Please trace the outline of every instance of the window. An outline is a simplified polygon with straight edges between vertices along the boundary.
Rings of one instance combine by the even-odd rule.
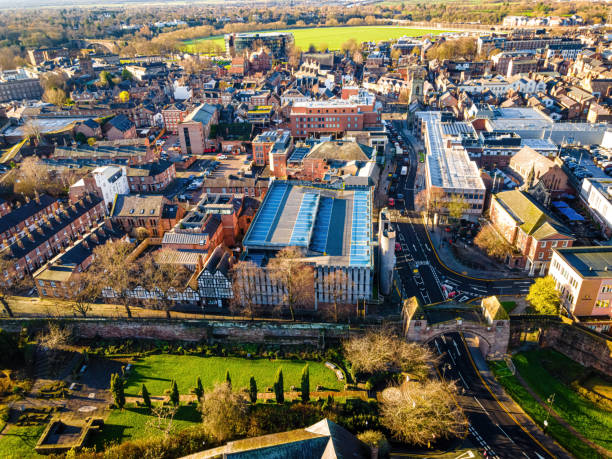
[[[595,307],[600,308],[608,308],[610,305],[610,300],[597,300],[595,304]]]
[[[601,293],[608,293],[612,292],[612,285],[608,285],[603,285],[601,291]]]
[[[540,247],[546,247],[546,241],[542,241],[541,243],[540,241]]]

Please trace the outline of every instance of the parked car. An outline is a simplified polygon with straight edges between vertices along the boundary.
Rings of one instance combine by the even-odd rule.
[[[395,245],[395,252],[401,252],[401,244],[398,242],[396,242]]]
[[[220,160],[226,160],[227,158],[227,156],[223,154],[219,155],[216,157]]]

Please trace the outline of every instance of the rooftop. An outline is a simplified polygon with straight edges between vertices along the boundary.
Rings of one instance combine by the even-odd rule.
[[[274,181],[271,186],[243,242],[246,250],[278,250],[290,246],[296,246],[305,249],[309,258],[321,257],[314,263],[361,267],[372,267],[371,192],[369,187],[347,187],[341,190],[308,182],[294,182]]]
[[[612,247],[606,246],[593,246],[591,247],[575,247],[554,249],[559,256],[578,273],[583,277],[612,278]]]

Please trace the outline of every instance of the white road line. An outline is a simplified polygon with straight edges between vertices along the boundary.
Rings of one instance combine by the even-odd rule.
[[[495,424],[509,440],[514,444],[515,444],[514,440],[510,437],[509,436],[503,429],[499,424]]]
[[[437,339],[434,339],[434,343],[437,349],[439,354],[441,354],[441,352],[437,342]]]
[[[453,363],[453,365],[456,365],[455,359],[454,359],[452,354],[450,350],[449,348],[448,353]]]
[[[487,416],[491,416],[490,415],[488,412],[477,398],[476,396],[472,397],[475,399],[478,404],[487,415]]]
[[[461,356],[461,354],[459,350],[458,346],[455,340],[453,338],[453,342],[457,352],[458,356]]]
[[[460,371],[458,371],[460,377],[463,383],[466,388],[467,389],[469,390],[470,389],[469,386],[462,375]]]

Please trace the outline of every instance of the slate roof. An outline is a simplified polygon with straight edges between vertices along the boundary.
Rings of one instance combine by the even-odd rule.
[[[577,272],[583,277],[591,277],[612,278],[612,247],[608,246],[594,246],[592,247],[575,247],[555,249],[558,254],[562,258]]]
[[[185,118],[183,122],[199,122],[205,125],[210,123],[212,117],[217,109],[213,106],[208,104],[202,104],[195,109]]]
[[[549,212],[533,199],[526,193],[520,190],[512,190],[495,194],[494,199],[499,202],[506,211],[516,220],[519,227],[527,234],[533,236],[536,240],[541,240],[556,234],[560,234],[572,239],[570,230],[564,225],[551,216]]]
[[[48,195],[41,195],[38,200],[32,200],[28,203],[23,204],[20,208],[13,207],[11,212],[0,219],[0,234],[8,230],[8,229],[29,218],[52,204],[56,199]]]
[[[82,124],[88,127],[93,130],[94,130],[100,127],[100,124],[94,120],[92,119],[88,119],[84,121],[83,120]]]
[[[111,217],[132,217],[136,218],[141,217],[161,217],[164,200],[163,196],[150,195],[152,196],[117,195],[116,201],[111,212]]]
[[[132,128],[134,124],[125,114],[119,114],[107,121],[105,126],[107,131],[111,126],[117,129],[122,132],[126,132]]]

